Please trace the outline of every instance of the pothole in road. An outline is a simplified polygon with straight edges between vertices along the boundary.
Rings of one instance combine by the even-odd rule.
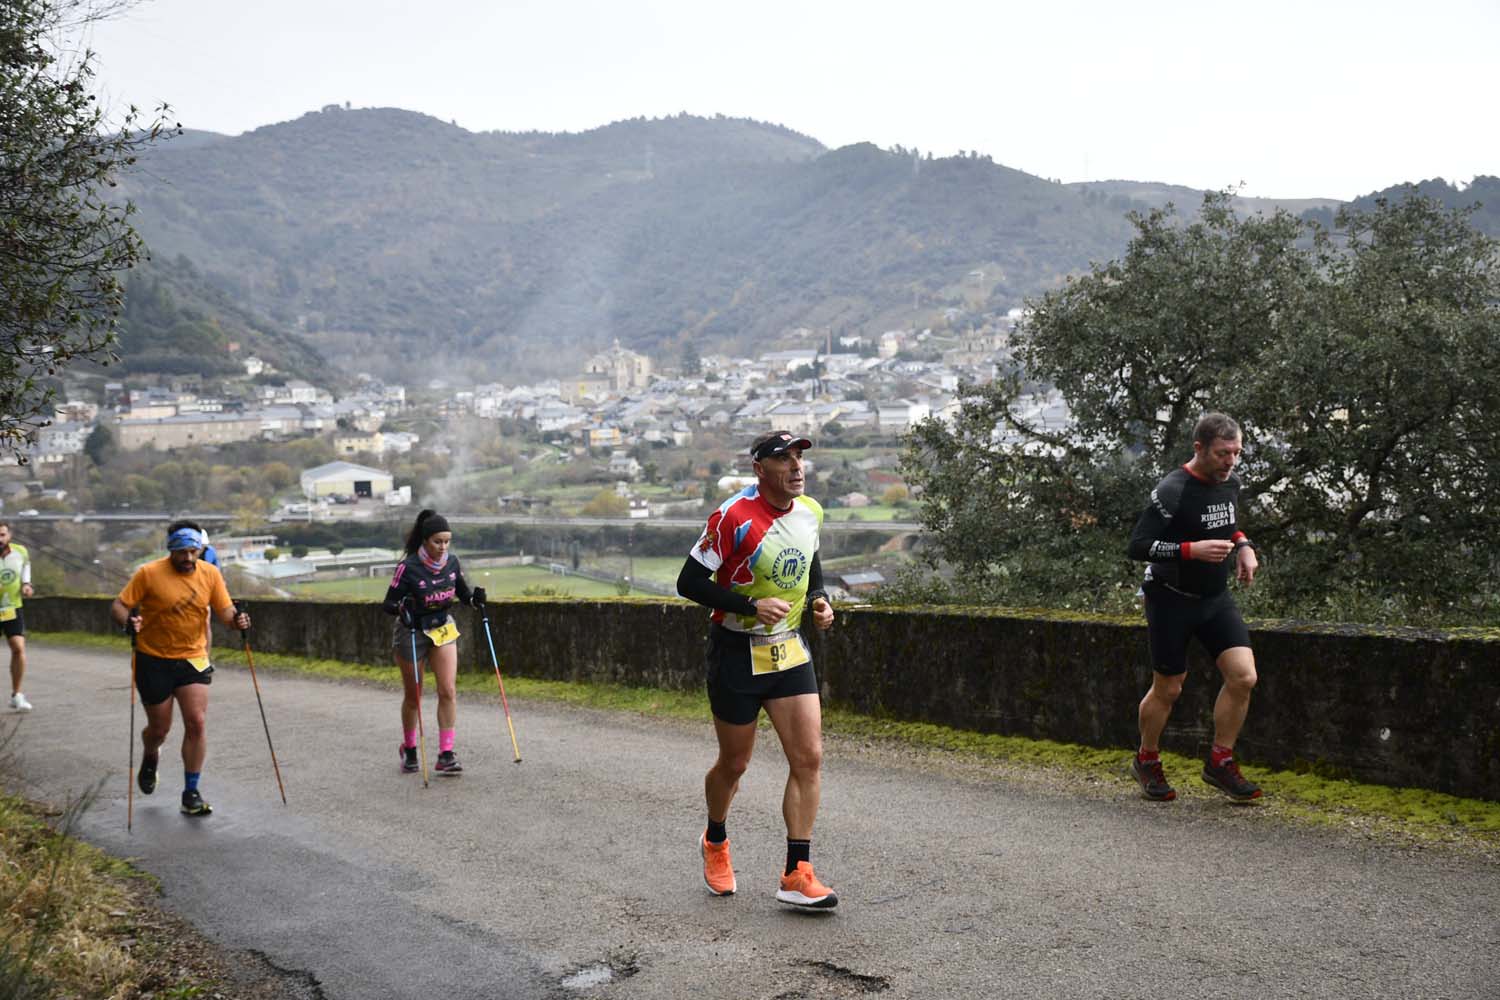
[[[617,979],[629,978],[640,971],[634,955],[629,956],[613,956],[605,961],[584,966],[563,977],[559,984],[566,989],[580,991],[592,989],[609,984]]]
[[[596,963],[573,972],[561,980],[561,985],[565,988],[575,990],[585,990],[604,985],[612,981],[615,974],[613,969],[610,965],[603,963]]]
[[[887,991],[891,985],[887,977],[874,975],[864,975],[826,961],[806,961],[801,964],[862,993],[875,993]]]

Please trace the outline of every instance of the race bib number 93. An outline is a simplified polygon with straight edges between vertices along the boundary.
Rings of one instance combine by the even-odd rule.
[[[768,636],[754,635],[750,636],[752,671],[755,675],[778,672],[808,663],[810,655],[799,633],[795,632],[784,632]]]

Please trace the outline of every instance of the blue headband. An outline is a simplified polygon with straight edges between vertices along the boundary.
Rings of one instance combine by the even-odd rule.
[[[169,534],[167,540],[167,551],[174,551],[186,549],[200,549],[204,547],[200,533],[192,528],[183,527]]]

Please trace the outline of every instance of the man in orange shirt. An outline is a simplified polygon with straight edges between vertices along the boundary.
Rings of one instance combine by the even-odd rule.
[[[168,556],[140,566],[111,606],[115,622],[135,634],[135,677],[148,722],[142,733],[144,752],[136,783],[145,795],[156,789],[159,751],[171,728],[173,700],[178,704],[184,727],[182,750],[186,781],[180,808],[188,815],[208,815],[212,810],[199,791],[198,784],[206,754],[206,711],[211,677],[204,623],[210,609],[225,625],[242,631],[250,628],[250,616],[236,611],[217,566],[197,561],[203,547],[201,532],[189,527],[176,527],[167,537]]]

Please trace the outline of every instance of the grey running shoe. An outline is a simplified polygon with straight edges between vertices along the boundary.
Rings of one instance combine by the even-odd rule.
[[[463,768],[452,750],[440,752],[435,767],[435,771],[440,774],[455,775],[462,772]]]
[[[416,747],[409,747],[401,746],[399,750],[402,771],[408,773],[413,773],[419,770],[418,751]]]

